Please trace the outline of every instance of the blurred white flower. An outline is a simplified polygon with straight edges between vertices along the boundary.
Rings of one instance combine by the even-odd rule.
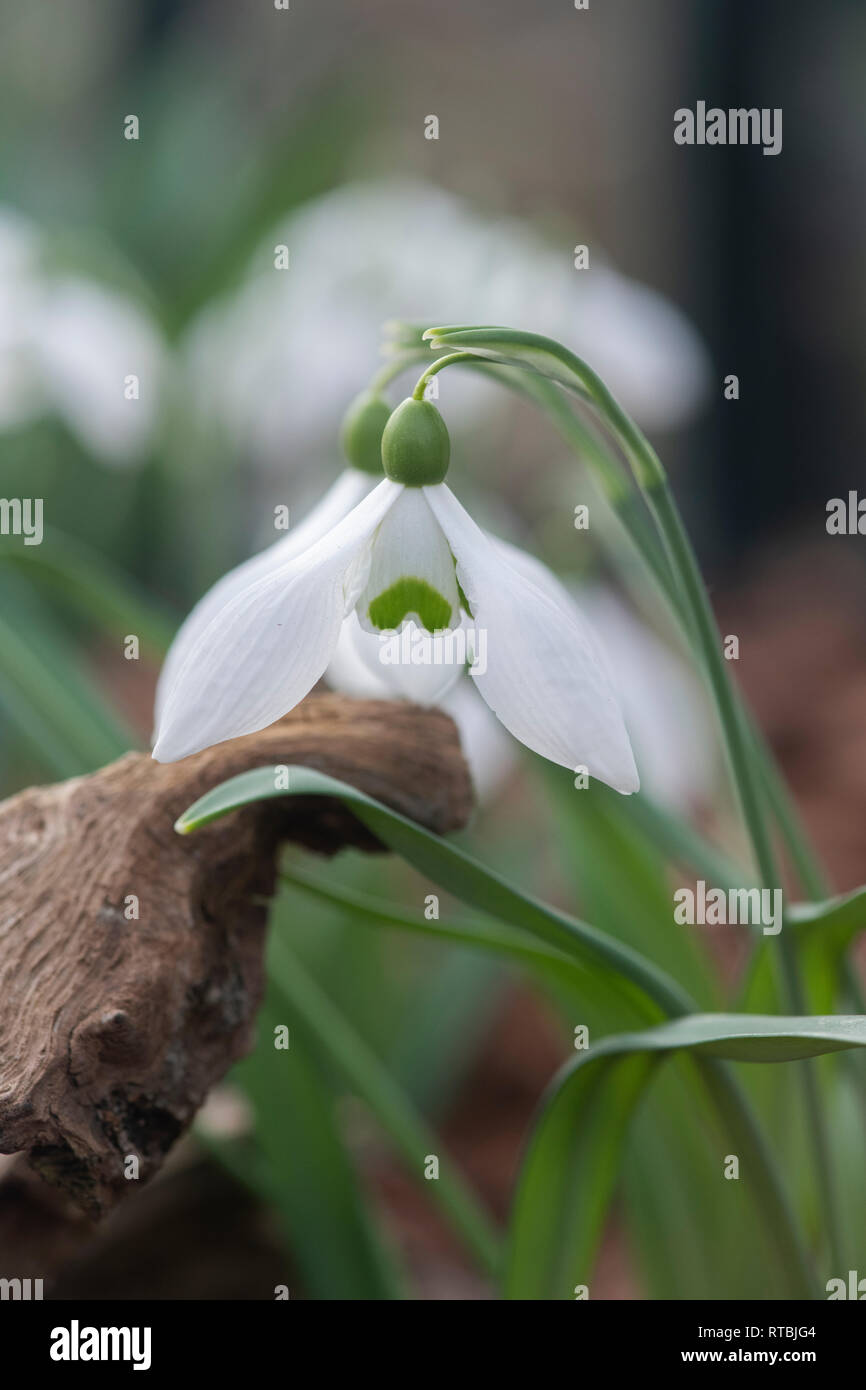
[[[280,467],[329,446],[347,400],[364,385],[378,357],[382,320],[497,323],[549,334],[585,354],[623,403],[646,427],[674,427],[688,418],[702,401],[708,374],[704,347],[685,317],[657,293],[619,274],[593,246],[590,270],[574,270],[569,246],[552,247],[530,226],[512,218],[492,220],[444,190],[422,182],[388,181],[347,185],[303,207],[278,228],[259,249],[239,289],[205,309],[189,331],[185,346],[193,394],[203,418],[216,420],[265,467]],[[476,410],[492,397],[470,373],[448,382],[449,408],[462,401]],[[289,247],[290,269],[274,270],[275,246]]]
[[[141,308],[121,292],[72,271],[48,266],[42,234],[33,224],[12,210],[0,208],[0,432],[25,424],[45,414],[57,414],[90,452],[107,464],[122,465],[137,459],[148,446],[156,420],[163,377],[165,349],[157,330]],[[139,383],[139,399],[125,399],[125,378],[135,375]]]

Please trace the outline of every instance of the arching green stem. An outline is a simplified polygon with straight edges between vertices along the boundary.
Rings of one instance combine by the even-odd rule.
[[[539,335],[498,328],[459,328],[430,328],[425,335],[437,351],[455,350],[440,362],[457,361],[468,351],[486,360],[539,373],[591,402],[627,459],[637,486],[653,516],[668,565],[672,587],[669,597],[694,640],[716,706],[733,783],[749,835],[762,884],[771,890],[781,886],[767,814],[759,761],[754,757],[754,735],[727,671],[715,618],[697,561],[662,464],[648,440],[588,364],[560,344]],[[829,1241],[834,1262],[841,1269],[841,1241],[826,1126],[813,1070],[803,1065],[801,1075]],[[791,1011],[803,1012],[805,995],[793,944],[784,930],[778,945],[783,994]]]
[[[412,393],[413,399],[422,401],[429,380],[445,367],[455,363],[471,361],[474,355],[465,351],[441,356],[429,366],[419,379]]]

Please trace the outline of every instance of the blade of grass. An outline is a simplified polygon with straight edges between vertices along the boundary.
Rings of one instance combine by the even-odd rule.
[[[336,1098],[302,1042],[292,1035],[288,1051],[274,1048],[274,1026],[286,1022],[279,998],[272,995],[259,1018],[259,1043],[254,1054],[240,1063],[234,1074],[254,1106],[256,1139],[268,1168],[258,1195],[277,1204],[291,1252],[301,1269],[305,1290],[318,1299],[357,1300],[386,1300],[402,1298],[403,1288],[389,1252],[384,1248],[335,1124]],[[262,1182],[260,1170],[245,1167],[247,1180]]]
[[[532,1132],[515,1193],[505,1278],[505,1294],[510,1298],[572,1298],[575,1285],[587,1284],[606,1209],[612,1194],[628,1121],[651,1076],[650,1059],[682,1049],[694,1056],[753,1062],[784,1062],[866,1045],[866,1016],[805,1018],[731,1015],[690,1015],[638,1033],[608,1037],[563,1069],[551,1084]],[[794,1287],[807,1296],[815,1290],[811,1273],[801,1253],[791,1270]]]
[[[361,1095],[403,1156],[409,1173],[422,1185],[427,1196],[436,1202],[488,1275],[497,1273],[500,1256],[499,1240],[491,1223],[449,1158],[441,1163],[438,1182],[424,1181],[425,1156],[439,1153],[442,1144],[423,1122],[372,1051],[309,974],[283,938],[271,938],[269,960],[271,981],[294,1022],[307,1032],[347,1083]]]
[[[131,633],[138,636],[142,645],[160,657],[167,650],[177,624],[119,570],[89,547],[57,530],[45,528],[42,545],[35,547],[0,545],[0,566],[43,586],[61,605],[102,630],[120,639]]]

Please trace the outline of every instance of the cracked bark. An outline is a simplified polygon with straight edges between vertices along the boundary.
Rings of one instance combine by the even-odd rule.
[[[0,1249],[12,1229],[18,1238],[28,1210],[60,1226],[98,1219],[137,1184],[123,1178],[126,1157],[137,1155],[141,1180],[151,1178],[212,1087],[252,1044],[255,1013],[263,992],[263,950],[268,898],[273,892],[279,846],[288,840],[329,855],[348,844],[370,851],[382,846],[344,807],[326,798],[291,798],[246,808],[186,838],[174,833],[173,821],[189,804],[218,782],[258,765],[299,763],[352,783],[438,833],[464,825],[471,807],[471,788],[454,726],[444,714],[395,703],[316,696],[269,729],[166,766],[136,752],[89,776],[53,786],[30,788],[0,805],[0,1153],[24,1152],[0,1187]],[[138,900],[138,919],[126,915],[131,894]]]

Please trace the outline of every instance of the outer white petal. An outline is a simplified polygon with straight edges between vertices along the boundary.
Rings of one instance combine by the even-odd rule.
[[[572,614],[512,564],[476,524],[444,484],[423,491],[448,540],[457,563],[458,578],[470,605],[475,628],[486,635],[486,671],[476,664],[471,673],[484,699],[515,737],[541,755],[568,768],[586,766],[590,774],[626,794],[638,790],[639,781],[629,740],[610,680],[599,663],[583,626],[574,621]]]
[[[240,564],[217,581],[195,605],[180,627],[165,658],[157,686],[155,702],[155,724],[159,724],[170,690],[190,652],[202,633],[223,607],[244,589],[303,552],[325,535],[350,512],[374,485],[374,476],[350,467],[340,475],[318,504],[298,526],[261,552]]]
[[[439,704],[465,670],[466,638],[462,628],[453,633],[432,636],[412,622],[407,622],[401,632],[378,634],[363,630],[353,612],[344,622],[336,650],[325,677],[333,688],[361,697],[402,698],[424,706]]]
[[[491,537],[502,553],[516,567],[582,624],[599,662],[610,679],[622,707],[625,723],[639,760],[644,788],[658,801],[683,811],[710,797],[715,769],[715,742],[708,707],[700,686],[682,660],[612,591],[599,586],[567,588],[546,566],[532,555],[507,542]]]
[[[305,552],[245,587],[223,606],[194,643],[167,697],[153,754],[157,761],[174,761],[216,743],[265,728],[293,708],[321,677],[335,648],[347,606],[347,583],[353,567],[368,547],[371,537],[403,489],[386,478],[336,527]]]
[[[490,535],[490,539],[504,560],[544,593],[561,609],[569,621],[579,627],[586,642],[619,697],[619,686],[614,677],[613,667],[608,654],[598,637],[596,629],[580,610],[566,587],[552,571],[539,559],[515,545],[500,538]]]

